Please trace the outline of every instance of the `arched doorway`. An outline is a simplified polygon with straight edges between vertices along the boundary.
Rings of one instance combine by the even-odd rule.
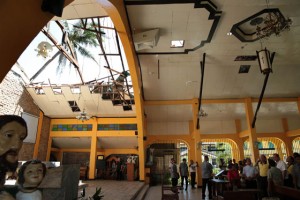
[[[171,179],[169,169],[170,162],[171,158],[175,158],[178,167],[183,158],[187,159],[188,162],[189,158],[189,146],[183,141],[178,141],[180,140],[176,141],[156,141],[148,146],[147,150],[146,151],[146,167],[150,167],[150,185],[155,185],[163,183],[165,184],[169,184],[171,183]]]
[[[240,158],[240,156],[238,148],[235,142],[229,139],[223,138],[225,139],[205,139],[201,140],[202,152],[202,157],[204,157],[204,155],[208,155],[210,161],[214,167],[213,171],[215,172],[213,173],[217,173],[221,170],[220,169],[219,165],[221,164],[221,160],[224,160],[226,165],[228,165],[228,161],[231,160],[235,159],[238,161]]]
[[[287,156],[286,147],[283,141],[278,138],[272,137],[266,137],[262,138],[257,138],[257,141],[255,147],[258,148],[259,152],[260,155],[264,154],[267,158],[272,157],[274,153],[278,153],[281,159],[284,160],[285,160]],[[246,140],[244,143],[244,152],[245,158],[248,157],[250,157],[251,154],[249,146],[249,140]]]
[[[294,139],[292,143],[292,151],[295,152],[300,153],[300,137],[298,137]]]

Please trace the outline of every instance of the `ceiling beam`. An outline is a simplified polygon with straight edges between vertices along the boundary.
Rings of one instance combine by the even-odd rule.
[[[250,133],[249,130],[245,130],[240,132],[238,133],[240,134],[238,134],[240,138],[247,137],[248,137]]]
[[[165,100],[161,101],[157,100],[159,101],[153,100],[155,101],[146,101],[145,100],[144,105],[152,106],[165,105],[177,105],[192,104],[196,101],[192,100]]]
[[[286,131],[286,136],[289,137],[291,137],[300,136],[300,129],[295,129],[297,130],[291,130],[287,132]]]
[[[176,105],[187,104],[191,104],[195,103],[194,99],[190,99],[192,100],[147,100],[144,102],[146,106],[147,105],[151,106],[156,105]],[[243,103],[245,102],[245,98],[241,98],[239,99],[204,99],[202,100],[202,104],[217,104],[236,103]],[[261,101],[267,103],[279,103],[296,102],[298,103],[299,113],[300,111],[300,97],[298,98],[265,98]],[[257,102],[260,100],[257,98],[252,98],[252,103]]]
[[[98,137],[137,137],[136,133],[135,132],[137,131],[125,131],[121,130],[123,131],[103,131],[99,132],[99,130],[96,135]]]

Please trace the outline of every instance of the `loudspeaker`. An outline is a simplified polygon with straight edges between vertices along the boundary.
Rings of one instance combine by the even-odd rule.
[[[41,7],[41,8],[44,12],[48,12],[47,11],[57,16],[61,17],[63,12],[64,4],[64,0],[43,0]]]
[[[143,136],[143,140],[146,141],[147,139],[147,137],[145,136]]]

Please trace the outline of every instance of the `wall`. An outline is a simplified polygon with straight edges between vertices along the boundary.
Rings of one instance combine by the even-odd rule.
[[[40,110],[38,106],[34,102],[32,98],[24,87],[23,80],[20,75],[12,71],[9,71],[3,80],[0,84],[0,114],[12,114],[19,115],[23,112],[29,113],[35,116],[39,117]],[[43,127],[41,135],[41,139],[39,149],[38,159],[45,160],[47,151],[47,147],[49,134],[49,130],[50,118],[44,117],[43,123]],[[19,160],[29,160],[33,158],[34,144],[30,143],[24,143],[21,150],[19,154]]]
[[[79,165],[84,166],[89,162],[90,158],[90,153],[88,152],[64,152],[63,155],[63,160],[62,164],[81,164]]]
[[[38,151],[38,159],[44,161],[46,160],[48,144],[49,137],[50,131],[50,123],[51,119],[47,117],[44,116],[43,119],[42,131],[41,132],[40,143]]]

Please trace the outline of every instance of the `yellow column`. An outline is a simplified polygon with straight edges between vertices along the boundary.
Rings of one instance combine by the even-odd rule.
[[[144,181],[145,179],[145,160],[144,145],[145,147],[144,143],[145,143],[143,138],[143,134],[139,134],[138,139],[138,147],[139,163],[139,179],[140,181]]]
[[[292,138],[290,137],[284,137],[283,141],[285,144],[285,145],[287,156],[291,156],[293,155],[293,151]],[[286,118],[283,118],[282,121],[283,131],[284,129],[285,134],[289,131],[288,124],[288,122]]]
[[[244,155],[244,140],[240,139],[240,140],[235,141],[239,150],[240,154],[240,156],[239,160],[243,160],[245,156]]]
[[[93,127],[92,130],[93,134],[91,138],[91,143],[90,154],[89,171],[89,179],[95,179],[96,162],[97,148],[97,120],[95,119],[93,123]]]
[[[193,112],[193,128],[192,137],[194,140],[194,144],[195,148],[194,153],[195,151],[195,159],[194,161],[199,163],[199,167],[197,169],[196,178],[197,186],[200,187],[202,186],[202,172],[201,168],[202,160],[202,146],[200,145],[201,141],[200,129],[197,129],[198,112],[198,99],[194,99],[193,106],[192,104]],[[200,127],[201,129],[201,124]]]
[[[284,142],[286,147],[287,156],[293,156],[293,139],[295,138],[292,138],[288,137],[290,138],[285,138]]]
[[[192,142],[189,143],[190,148],[188,154],[189,152],[189,158],[193,160],[194,161],[198,160],[196,158],[196,151],[199,145],[197,145],[197,144],[194,137],[194,123],[193,121],[189,121],[189,130],[192,141],[191,139]]]
[[[237,146],[239,153],[240,154],[233,152],[232,151],[233,158],[237,161],[244,159],[244,147],[243,149],[244,144],[244,140],[240,138],[239,138],[239,134],[242,130],[241,129],[241,121],[240,119],[237,119],[235,120],[236,132],[237,139],[238,137],[239,139],[234,140],[234,141],[237,145]],[[237,156],[238,155],[240,156]]]
[[[251,98],[246,98],[245,101],[246,119],[248,129],[250,134],[249,135],[249,145],[251,153],[251,159],[253,163],[255,163],[259,156],[259,152],[257,146],[256,147],[257,137],[256,128],[252,128],[253,112],[252,106],[252,102]]]
[[[40,139],[42,130],[43,120],[43,113],[40,111],[38,123],[38,127],[37,131],[36,142],[34,146],[33,159],[37,159],[38,157],[38,152],[40,143]]]

